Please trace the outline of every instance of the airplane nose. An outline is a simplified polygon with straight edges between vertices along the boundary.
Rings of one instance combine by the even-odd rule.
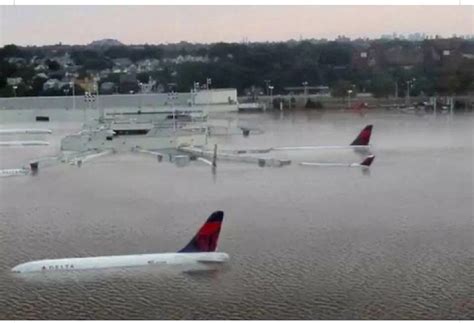
[[[16,273],[21,273],[20,269],[18,267],[20,266],[16,266],[12,268],[11,271],[11,272]]]

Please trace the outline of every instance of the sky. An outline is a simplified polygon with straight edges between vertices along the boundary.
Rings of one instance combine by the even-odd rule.
[[[418,32],[433,35],[450,36],[454,34],[465,35],[474,33],[474,6],[46,6],[0,6],[0,46],[13,43],[19,45],[75,44],[87,44],[94,40],[109,38],[116,39],[126,44],[145,44],[173,43],[184,41],[197,43],[228,42],[240,42],[245,38],[249,41],[284,41],[290,39],[324,38],[332,39],[341,34],[352,38],[363,37],[376,38],[383,34],[406,34]]]

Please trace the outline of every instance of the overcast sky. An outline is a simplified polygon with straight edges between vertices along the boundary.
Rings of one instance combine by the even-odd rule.
[[[94,40],[105,38],[113,38],[127,44],[190,42],[240,42],[245,37],[250,41],[274,41],[304,38],[333,38],[343,34],[352,38],[361,37],[375,37],[389,33],[412,33],[419,32],[433,35],[438,34],[444,36],[472,34],[474,29],[473,6],[0,6],[0,46],[12,43],[21,45],[68,44],[87,44]]]

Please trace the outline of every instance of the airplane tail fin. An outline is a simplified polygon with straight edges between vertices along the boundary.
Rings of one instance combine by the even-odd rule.
[[[355,140],[351,143],[352,147],[354,145],[360,145],[364,146],[369,145],[372,130],[373,126],[371,125],[367,125],[359,134]]]
[[[374,155],[370,155],[366,157],[360,164],[362,166],[364,166],[369,167],[372,163],[375,158],[375,156]]]
[[[216,249],[220,231],[223,219],[224,213],[223,211],[214,211],[209,217],[205,223],[187,245],[182,249],[178,252],[185,252],[183,253],[194,252],[214,252]]]

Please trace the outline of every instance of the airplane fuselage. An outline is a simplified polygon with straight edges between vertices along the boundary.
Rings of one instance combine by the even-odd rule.
[[[43,129],[29,128],[27,129],[0,129],[0,135],[23,134],[52,134],[52,130],[48,129]]]
[[[0,147],[11,147],[20,146],[18,147],[27,146],[48,146],[49,144],[49,142],[45,141],[0,141]]]
[[[29,170],[22,168],[18,169],[0,169],[0,177],[4,177],[20,175],[27,175],[30,173]]]
[[[111,256],[90,257],[80,258],[48,259],[28,262],[18,265],[11,269],[12,272],[19,273],[39,272],[84,270],[113,268],[158,265],[181,265],[199,263],[224,263],[230,258],[226,253],[218,252],[191,252],[189,253],[168,253],[146,254]]]

